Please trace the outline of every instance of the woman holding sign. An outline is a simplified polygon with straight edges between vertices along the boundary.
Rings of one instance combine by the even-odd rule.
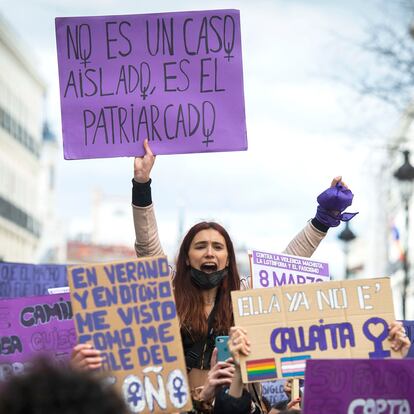
[[[190,384],[196,397],[207,405],[214,397],[215,387],[230,383],[234,372],[234,366],[225,362],[215,363],[214,338],[219,335],[227,335],[233,323],[232,307],[230,291],[240,289],[241,283],[236,264],[236,259],[232,241],[225,229],[219,224],[211,222],[201,222],[192,227],[185,236],[180,248],[173,277],[177,310],[181,325],[181,330]],[[163,251],[159,240],[156,221],[151,196],[150,175],[155,159],[147,140],[144,142],[145,156],[135,158],[132,200],[136,238],[135,247],[138,257],[162,255]],[[355,215],[343,212],[352,202],[353,195],[338,176],[331,182],[331,187],[318,197],[319,204],[316,216],[287,246],[285,253],[292,255],[308,257],[312,255],[330,227],[339,225],[341,220],[347,221]]]
[[[197,411],[209,412],[217,386],[230,385],[235,371],[233,364],[223,361],[217,362],[217,351],[214,344],[215,337],[228,334],[230,327],[234,324],[230,291],[248,287],[246,280],[240,280],[232,241],[226,230],[219,224],[212,222],[201,222],[192,227],[185,236],[180,248],[173,277],[176,304],[181,326],[181,332],[190,383]],[[312,255],[325,235],[328,229],[352,218],[356,214],[342,213],[352,202],[353,194],[342,181],[341,177],[337,177],[331,182],[331,187],[318,196],[319,204],[316,215],[289,244],[284,252],[291,255],[308,257]],[[136,235],[135,247],[138,258],[164,254],[160,243],[151,195],[151,182],[150,175],[155,159],[147,141],[144,142],[145,156],[135,158],[132,200],[135,231]],[[80,365],[99,367],[99,353],[86,345],[78,345],[74,352],[73,359]]]

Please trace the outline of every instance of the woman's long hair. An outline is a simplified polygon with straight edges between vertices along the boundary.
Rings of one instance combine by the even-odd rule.
[[[181,326],[189,329],[194,339],[198,339],[206,335],[208,327],[201,290],[194,286],[191,281],[190,270],[190,265],[188,265],[188,254],[192,240],[198,232],[209,229],[213,229],[217,231],[224,237],[228,253],[228,273],[223,279],[217,291],[217,295],[219,295],[213,326],[216,332],[227,334],[230,328],[234,323],[230,291],[236,290],[240,290],[240,279],[237,267],[233,244],[227,231],[220,225],[214,222],[200,222],[192,227],[185,236],[181,244],[176,264],[176,272],[173,281],[177,311],[180,321]]]

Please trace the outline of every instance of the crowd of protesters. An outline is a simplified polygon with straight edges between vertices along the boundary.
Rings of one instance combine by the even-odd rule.
[[[260,383],[243,384],[239,361],[241,356],[249,356],[251,349],[247,329],[235,326],[230,291],[249,288],[249,278],[239,274],[233,243],[230,236],[223,226],[215,222],[200,222],[189,229],[182,242],[171,275],[192,400],[195,413],[230,413],[234,414],[263,413],[300,413],[300,398],[291,398],[291,381],[287,381],[284,387],[286,399],[272,406],[262,395]],[[2,388],[0,400],[0,413],[85,413],[124,413],[126,409],[119,397],[108,387],[103,387],[102,382],[89,375],[103,365],[100,351],[86,343],[76,345],[73,351],[70,368],[62,370],[41,362],[29,375],[13,378]],[[340,176],[333,179],[330,186],[317,197],[316,214],[288,244],[283,253],[310,258],[330,228],[350,219],[356,214],[343,211],[352,204],[353,195]],[[159,237],[151,191],[151,173],[155,160],[149,144],[144,141],[145,156],[135,158],[132,194],[132,205],[136,239],[135,248],[138,257],[158,256],[164,254]],[[401,322],[393,322],[389,327],[389,338],[392,348],[405,356],[409,353],[410,343]],[[228,346],[232,356],[224,361],[217,361],[216,336],[229,335]]]

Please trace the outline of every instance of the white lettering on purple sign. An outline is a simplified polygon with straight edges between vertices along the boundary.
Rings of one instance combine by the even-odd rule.
[[[405,399],[364,399],[360,398],[352,401],[348,408],[347,414],[410,414],[411,412],[409,402]]]
[[[261,252],[253,250],[252,255],[252,262],[253,288],[262,288],[295,284],[302,284],[326,281],[330,281],[328,264],[314,261],[305,258],[293,256]]]

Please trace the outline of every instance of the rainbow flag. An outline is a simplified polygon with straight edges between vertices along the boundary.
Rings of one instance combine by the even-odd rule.
[[[253,360],[246,361],[246,365],[247,377],[249,382],[258,381],[277,378],[276,366],[274,358],[265,359]]]
[[[285,357],[281,358],[281,363],[282,377],[291,377],[304,376],[305,368],[306,364],[306,360],[312,357],[309,355],[299,355],[301,356]]]

